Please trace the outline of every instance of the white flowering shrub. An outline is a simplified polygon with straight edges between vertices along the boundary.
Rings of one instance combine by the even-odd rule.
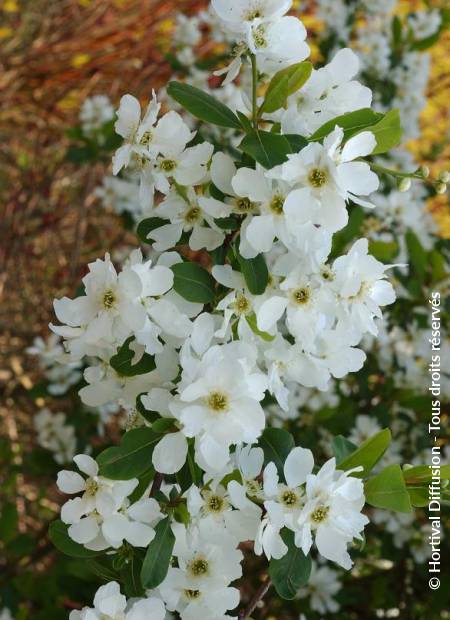
[[[313,68],[305,28],[288,1],[212,0],[209,11],[193,18],[179,16],[174,35],[174,79],[144,106],[130,93],[121,98],[114,127],[120,143],[111,134],[110,102],[96,97],[83,107],[80,129],[72,135],[83,143],[68,153],[72,161],[96,159],[115,147],[112,170],[97,195],[131,218],[141,246],[119,262],[107,255],[89,265],[79,296],[55,300],[53,332],[62,340],[34,344],[54,394],[76,389],[85,408],[100,410],[100,420],[120,408],[126,412],[125,431],[119,443],[101,450],[86,443],[73,459],[77,468],[60,471],[56,482],[65,499],[59,519],[50,525],[50,538],[60,552],[89,564],[102,583],[88,607],[70,612],[71,618],[221,619],[258,617],[258,607],[268,592],[267,618],[383,617],[393,609],[408,610],[407,601],[390,587],[393,576],[412,592],[409,577],[427,558],[427,522],[420,510],[426,505],[431,474],[428,467],[426,413],[428,320],[423,311],[431,285],[444,294],[449,284],[445,258],[424,204],[427,195],[446,192],[447,174],[435,179],[398,149],[405,138],[415,135],[422,100],[413,101],[404,84],[418,95],[428,80],[418,75],[424,49],[441,28],[447,13],[415,14],[402,21],[389,15],[394,2],[319,2],[319,12],[327,26],[321,44],[326,64]],[[40,444],[66,465],[76,443],[65,419],[43,411],[35,418]],[[212,39],[230,54],[200,62],[196,54],[204,23]],[[417,617],[436,618],[445,605],[438,601],[434,608],[417,605]],[[50,358],[66,363],[67,372],[55,373]],[[377,578],[367,614],[367,584]],[[359,10],[370,16],[364,28],[355,16]],[[443,486],[450,477],[450,466],[441,467]],[[443,377],[443,395],[448,398],[449,378]]]

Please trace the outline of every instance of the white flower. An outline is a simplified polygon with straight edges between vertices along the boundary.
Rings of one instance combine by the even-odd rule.
[[[313,562],[312,571],[307,586],[301,589],[298,595],[299,598],[310,597],[310,608],[319,613],[324,614],[329,612],[334,613],[338,611],[340,607],[334,597],[342,588],[342,585],[338,578],[338,573],[327,566],[319,566]]]
[[[141,121],[141,107],[139,101],[131,95],[125,95],[121,100],[119,109],[117,113],[118,119],[115,125],[116,132],[124,138],[124,143],[116,152],[113,159],[113,174],[117,175],[122,169],[134,165],[140,172],[140,199],[142,206],[152,207],[156,179],[153,173],[153,164],[159,154],[163,155],[159,162],[159,173],[162,169],[167,174],[169,166],[173,170],[176,164],[168,165],[170,157],[180,157],[188,143],[194,136],[179,114],[173,111],[169,112],[157,122],[161,105],[157,101],[154,91],[153,98],[147,109],[145,116]],[[160,183],[162,174],[156,175]]]
[[[229,544],[223,544],[223,540],[215,543],[196,532],[187,532],[184,527],[178,524],[174,524],[173,528],[176,538],[174,553],[178,561],[178,568],[170,567],[167,576],[158,589],[169,611],[179,611],[182,620],[197,620],[202,617],[214,620],[221,620],[228,610],[234,609],[239,604],[239,590],[229,587],[230,583],[242,576],[242,569],[240,563],[242,559],[242,553]]]
[[[81,497],[70,500],[63,505],[61,512],[62,521],[69,525],[68,534],[74,541],[91,549],[105,549],[109,547],[119,548],[125,540],[136,547],[146,547],[156,535],[153,527],[162,517],[158,503],[153,498],[143,498],[131,505],[127,498],[139,484],[137,478],[126,481],[113,481],[98,475],[98,465],[91,457],[84,455],[77,455],[74,459],[79,469],[88,476],[86,480],[76,472],[68,471],[59,472],[57,481],[58,487],[62,492],[70,494],[84,493]]]
[[[365,502],[363,481],[351,476],[351,472],[336,471],[336,462],[333,457],[323,466],[317,474],[309,474],[306,483],[306,502],[297,521],[296,545],[302,548],[304,553],[308,554],[313,543],[313,535],[319,553],[325,558],[335,562],[344,568],[350,569],[353,564],[347,550],[347,545],[354,539],[362,540],[361,532],[369,521],[361,512]]]
[[[281,122],[283,134],[295,133],[308,136],[324,124],[336,117],[347,113],[371,106],[372,96],[370,89],[353,80],[359,69],[359,61],[357,55],[351,50],[346,48],[338,51],[330,63],[321,69],[313,71],[310,78],[302,88],[288,99],[288,107],[281,115]]]
[[[59,464],[69,463],[75,455],[76,449],[76,437],[74,427],[66,423],[66,415],[62,413],[53,414],[49,409],[43,409],[33,418],[34,426],[38,434],[38,444],[42,447],[52,452],[55,460]]]
[[[335,278],[332,284],[340,298],[341,319],[344,323],[361,332],[369,332],[376,335],[378,331],[373,318],[382,318],[381,306],[392,304],[396,298],[395,292],[390,282],[386,281],[385,271],[390,267],[381,263],[368,253],[368,239],[360,239],[353,246],[349,253],[336,259],[333,265],[333,270]]]
[[[272,557],[279,559],[287,552],[287,548],[280,535],[280,531],[284,526],[296,532],[297,528],[297,522],[304,504],[304,492],[302,488],[314,466],[314,459],[310,450],[297,447],[292,450],[286,459],[283,470],[285,483],[280,483],[275,463],[269,463],[264,470],[264,495],[266,499],[264,503],[267,513],[266,519],[262,522],[258,538],[255,544],[255,551],[259,556],[263,550],[268,559]]]
[[[232,33],[237,44],[236,57],[228,68],[215,74],[229,73],[224,84],[231,82],[239,73],[241,65],[241,56],[247,49],[257,57],[258,65],[261,70],[272,73],[284,67],[302,61],[310,55],[310,49],[305,42],[306,30],[301,21],[294,17],[285,15],[292,4],[292,0],[284,0],[280,2],[268,0],[212,0],[212,6],[226,28]]]
[[[275,238],[279,239],[287,245],[290,237],[289,222],[284,211],[284,203],[290,187],[283,182],[272,180],[267,178],[263,169],[258,164],[256,170],[248,168],[240,168],[232,180],[232,186],[237,196],[248,199],[254,206],[258,206],[259,214],[249,215],[241,231],[240,253],[245,258],[252,258],[262,252],[269,252],[272,248]]]
[[[231,345],[215,346],[209,349],[196,368],[194,376],[189,376],[189,384],[183,380],[178,389],[179,398],[168,405],[170,410],[182,425],[182,430],[186,437],[195,437],[198,456],[212,469],[221,470],[229,460],[229,447],[242,443],[254,443],[263,431],[265,424],[265,417],[260,402],[263,398],[266,385],[264,375],[254,368],[253,352],[242,345]]]
[[[289,155],[286,163],[268,172],[269,178],[281,179],[297,187],[287,196],[284,207],[286,212],[305,209],[311,210],[311,203],[315,210],[312,220],[314,224],[322,226],[330,232],[335,232],[343,228],[348,220],[346,202],[350,200],[367,207],[373,206],[358,197],[367,196],[378,189],[379,181],[377,175],[371,171],[367,163],[353,160],[368,155],[374,150],[376,143],[374,135],[367,131],[350,138],[342,148],[344,133],[341,127],[336,127],[334,131],[325,138],[323,145],[316,143],[310,144],[297,154]]]
[[[69,615],[70,620],[164,620],[166,615],[165,607],[162,601],[156,597],[152,597],[141,599],[135,599],[131,602],[127,603],[126,597],[121,594],[120,589],[120,585],[116,582],[110,582],[99,588],[94,598],[94,608],[85,607],[81,611],[73,610]]]
[[[90,135],[102,128],[104,124],[112,120],[115,114],[114,109],[108,97],[104,95],[96,95],[85,100],[80,111],[80,120],[83,130],[86,135]]]
[[[183,232],[190,232],[189,244],[190,248],[195,251],[205,248],[210,252],[223,244],[225,233],[214,223],[214,219],[227,217],[231,211],[225,204],[208,201],[202,197],[198,197],[193,188],[190,186],[183,197],[176,191],[171,191],[165,199],[158,207],[156,211],[156,215],[171,222],[153,230],[148,237],[154,240],[153,248],[160,252],[176,246]]]
[[[158,305],[161,301],[153,299],[169,291],[173,284],[173,273],[168,267],[161,265],[152,266],[152,261],[142,262],[142,255],[139,251],[132,254],[129,264],[118,275],[107,253],[104,261],[99,260],[89,265],[89,272],[83,279],[85,294],[73,300],[66,297],[60,300],[55,300],[54,305],[56,316],[65,325],[61,327],[52,326],[53,330],[67,339],[69,348],[76,360],[84,355],[110,354],[132,334],[146,334],[152,326],[149,322],[149,317],[159,317]],[[153,348],[147,343],[152,353],[162,352],[162,345],[156,341],[161,330],[153,329]]]
[[[201,490],[193,484],[187,493],[187,505],[193,524],[198,524],[202,531],[222,528],[237,546],[241,541],[254,540],[260,521],[262,512],[260,508],[245,497],[245,492],[241,493],[241,487],[235,482],[230,482],[227,490],[215,480],[210,480],[206,489]]]
[[[358,415],[355,420],[355,425],[350,434],[348,438],[352,442],[356,445],[359,446],[371,437],[375,435],[381,431],[381,427],[376,420],[372,417],[368,415]]]

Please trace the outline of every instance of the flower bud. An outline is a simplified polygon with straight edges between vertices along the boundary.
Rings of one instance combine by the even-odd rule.
[[[425,166],[421,166],[418,170],[418,173],[421,177],[425,179],[429,177],[430,173],[430,168],[424,165]]]
[[[439,174],[439,180],[443,182],[442,183],[446,184],[450,183],[450,172],[448,171],[444,171]]]
[[[443,183],[438,183],[436,186],[436,192],[441,195],[445,194],[447,191],[447,187],[446,183],[445,183],[441,182]]]
[[[400,182],[398,188],[400,192],[405,192],[409,191],[410,188],[412,183],[410,178],[403,178]]]

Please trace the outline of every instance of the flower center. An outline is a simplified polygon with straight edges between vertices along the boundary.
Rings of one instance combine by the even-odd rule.
[[[207,500],[207,508],[210,512],[214,512],[218,513],[221,512],[224,506],[224,500],[221,496],[217,495],[211,495]]]
[[[287,489],[282,493],[280,498],[281,502],[282,503],[288,508],[293,508],[299,505],[300,498],[298,494],[294,491],[290,489]]]
[[[273,197],[269,207],[271,211],[277,215],[281,215],[283,213],[283,209],[285,200],[283,196],[279,195],[277,195]]]
[[[311,297],[311,292],[309,288],[308,287],[304,287],[302,288],[296,289],[292,294],[293,301],[298,305],[303,305],[308,303]]]
[[[238,294],[234,303],[234,308],[237,314],[241,314],[240,315],[248,313],[251,309],[251,304],[249,300],[242,294]]]
[[[207,401],[208,407],[215,412],[225,412],[228,408],[229,403],[227,395],[218,391],[214,391],[209,394]]]
[[[88,478],[86,481],[85,486],[85,491],[88,496],[95,496],[99,489],[99,485],[97,481],[92,478]]]
[[[105,308],[109,310],[110,309],[114,306],[116,299],[114,294],[113,291],[109,290],[104,293],[103,298],[103,304]]]
[[[201,592],[198,590],[185,589],[184,592],[185,595],[188,600],[195,600],[200,598],[201,596]]]
[[[256,8],[249,11],[245,14],[244,15],[244,20],[247,21],[252,21],[255,19],[262,18],[263,16],[262,11],[258,8]]]
[[[184,218],[186,223],[191,224],[192,224],[199,220],[201,216],[201,212],[200,208],[196,207],[193,207],[186,212]]]
[[[309,173],[308,180],[311,186],[315,188],[321,188],[327,183],[328,177],[327,171],[319,168],[315,168]]]
[[[140,141],[140,144],[143,146],[149,146],[153,139],[153,133],[150,131],[146,131],[143,135]]]
[[[245,485],[247,493],[250,497],[258,497],[261,491],[261,486],[259,482],[255,480],[245,480]]]
[[[254,43],[256,48],[262,48],[267,46],[266,32],[265,28],[263,24],[261,24],[257,26],[257,27],[253,32],[253,37]]]
[[[255,207],[254,203],[251,202],[249,198],[238,198],[235,204],[236,206],[237,211],[241,213],[247,213],[253,211]]]
[[[162,171],[168,173],[174,171],[177,165],[175,161],[173,160],[164,160],[160,162],[159,166]]]
[[[312,521],[316,524],[319,524],[326,520],[327,517],[329,512],[329,507],[324,506],[320,506],[314,510],[310,517],[311,521]]]
[[[323,280],[328,281],[333,281],[335,277],[335,275],[332,270],[328,267],[324,267],[321,271],[321,276]]]
[[[203,576],[207,574],[209,570],[209,564],[206,558],[201,557],[196,559],[195,559],[189,563],[188,568],[189,572],[195,577]]]

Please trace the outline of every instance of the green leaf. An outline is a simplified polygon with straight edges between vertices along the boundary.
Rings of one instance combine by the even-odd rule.
[[[308,140],[304,137],[300,135],[294,134],[284,134],[284,138],[289,142],[291,149],[291,153],[298,153],[304,148],[308,145]]]
[[[169,221],[162,218],[157,217],[153,217],[142,220],[139,224],[136,231],[139,239],[142,243],[148,244],[152,244],[152,238],[149,236],[152,231],[170,223]]]
[[[114,480],[128,480],[142,475],[152,467],[152,454],[155,447],[162,437],[162,433],[156,433],[150,428],[143,427],[128,431],[122,438],[120,446],[109,448],[100,453],[97,458],[97,462],[99,466],[101,475]]]
[[[377,141],[377,145],[372,154],[373,155],[384,153],[396,147],[400,144],[403,132],[401,125],[400,114],[398,109],[394,109],[385,114],[385,116],[377,123],[369,128],[369,131],[373,133]]]
[[[202,267],[196,263],[186,262],[174,264],[171,268],[174,274],[174,282],[173,289],[185,299],[191,302],[202,303],[209,303],[213,301],[215,296],[215,279]]]
[[[263,131],[251,131],[242,141],[238,148],[251,157],[265,168],[270,169],[287,161],[287,156],[293,152],[292,146],[289,141],[285,136]]]
[[[133,553],[132,557],[130,559],[124,566],[121,571],[121,576],[124,586],[124,594],[129,598],[144,596],[145,591],[141,583],[141,572],[143,563],[142,558]]]
[[[246,315],[246,320],[248,324],[254,333],[262,339],[267,342],[272,342],[276,337],[264,331],[259,330],[257,326],[257,318],[254,312],[249,315]]]
[[[344,139],[346,140],[352,136],[362,131],[375,125],[383,119],[383,114],[375,112],[369,108],[366,108],[339,116],[324,124],[308,139],[313,142],[322,140],[335,129],[336,125],[340,127],[344,130]]]
[[[381,473],[366,481],[365,486],[365,490],[366,502],[372,506],[378,508],[382,508],[404,513],[410,513],[412,509],[410,498],[406,486],[401,468],[398,464],[387,466]]]
[[[357,450],[357,446],[356,446],[351,442],[341,435],[340,435],[333,438],[332,442],[333,452],[336,458],[337,466],[346,458],[351,454]]]
[[[269,85],[264,101],[259,110],[259,114],[266,113],[272,113],[285,106],[287,98],[301,88],[310,77],[312,70],[312,64],[309,62],[301,62],[288,67],[278,72],[272,79]]]
[[[145,589],[153,589],[160,585],[166,577],[169,567],[175,541],[175,537],[172,531],[170,521],[170,517],[167,517],[155,526],[155,537],[148,547],[144,560],[141,572],[141,582]]]
[[[241,123],[232,110],[215,98],[199,89],[187,84],[171,81],[168,86],[167,91],[170,97],[176,101],[195,117],[203,121],[208,122],[223,127],[237,129],[242,129]]]
[[[238,258],[241,270],[248,288],[253,295],[260,295],[265,292],[269,279],[269,273],[264,256],[261,254],[252,259],[245,259],[238,253]]]
[[[391,441],[391,433],[389,429],[385,429],[367,440],[361,445],[359,449],[344,459],[339,465],[339,470],[347,471],[356,467],[363,466],[363,472],[355,472],[351,475],[362,478],[368,475],[368,474],[378,462],[386,451]]]
[[[407,489],[410,499],[410,501],[413,507],[424,507],[428,506],[430,499],[429,494],[429,490],[427,486],[412,486],[408,485]]]
[[[295,598],[300,588],[307,584],[311,573],[312,563],[309,556],[305,556],[301,549],[295,546],[294,540],[295,536],[293,532],[284,528],[281,532],[281,536],[288,549],[287,554],[282,558],[278,560],[272,558],[269,567],[269,574],[275,588],[279,596],[286,600],[291,600]]]
[[[294,438],[290,433],[283,429],[273,428],[266,428],[258,442],[264,453],[264,462],[266,466],[269,462],[274,462],[280,475],[284,477],[284,464],[288,455],[295,446]]]
[[[412,271],[419,281],[419,282],[423,284],[425,277],[428,264],[428,260],[427,253],[423,247],[416,234],[412,230],[408,230],[405,236],[409,256],[411,263]]]
[[[154,370],[156,366],[154,357],[146,353],[144,353],[139,361],[134,364],[132,363],[135,353],[130,347],[130,345],[134,340],[133,336],[126,340],[124,344],[120,347],[115,355],[111,357],[110,362],[111,367],[116,371],[118,375],[125,377],[131,377],[148,373]]]
[[[432,470],[433,468],[427,465],[421,465],[402,470],[403,474],[406,484],[415,486],[416,485],[427,484],[432,481]],[[440,467],[440,476],[442,480],[450,479],[450,465],[445,465]]]
[[[369,252],[378,260],[385,263],[390,263],[398,255],[399,251],[399,244],[395,241],[390,242],[374,241],[369,241]]]
[[[73,541],[69,536],[67,532],[69,526],[64,523],[60,520],[56,520],[50,524],[49,531],[49,538],[58,550],[66,555],[76,558],[92,558],[97,556],[103,552],[88,550],[83,546]]]

